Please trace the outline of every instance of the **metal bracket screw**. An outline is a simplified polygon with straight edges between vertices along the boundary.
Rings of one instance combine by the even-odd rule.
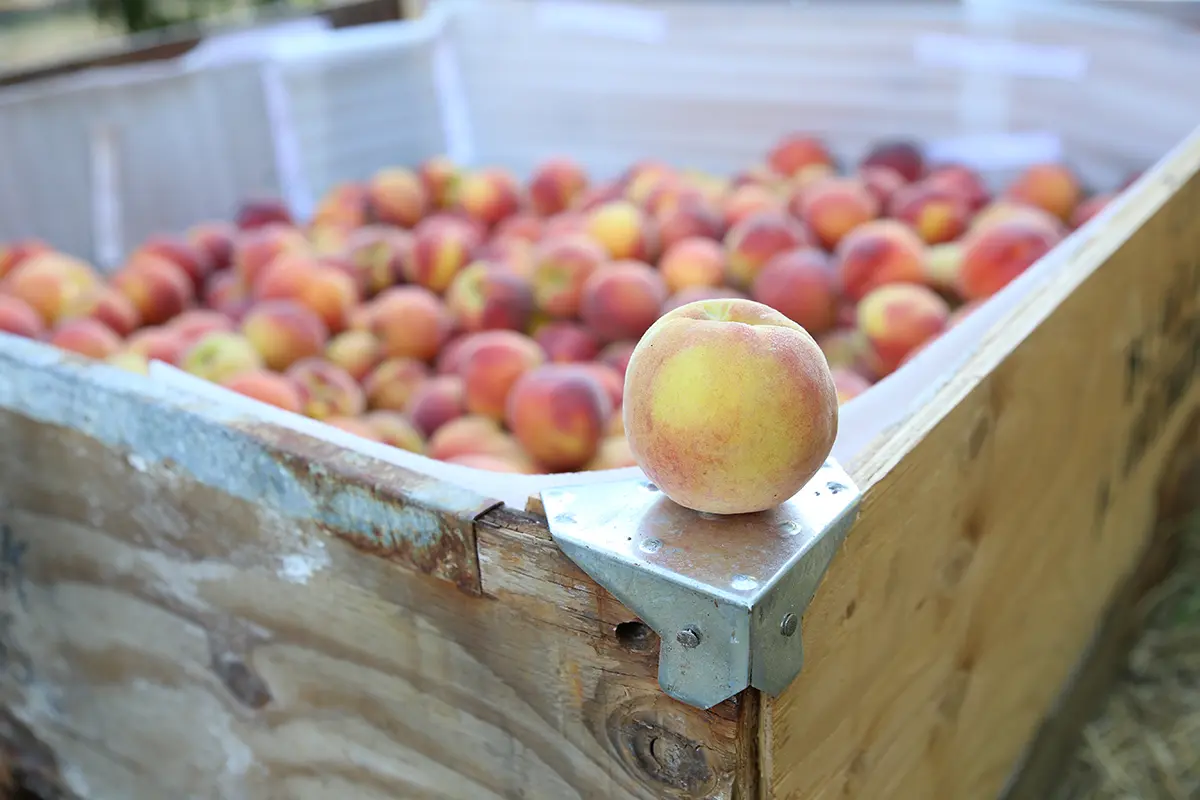
[[[700,644],[701,638],[700,632],[694,626],[689,626],[678,633],[675,640],[682,646],[686,648],[695,648]]]

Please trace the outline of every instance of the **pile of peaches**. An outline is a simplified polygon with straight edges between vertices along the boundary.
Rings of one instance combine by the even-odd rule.
[[[231,222],[211,222],[142,242],[111,276],[36,239],[0,245],[0,329],[140,373],[157,359],[247,396],[375,440],[459,465],[516,473],[594,470],[632,465],[621,416],[625,368],[635,343],[664,312],[699,299],[746,297],[770,306],[804,327],[820,343],[843,403],[893,371],[1013,279],[1104,206],[1112,194],[1086,195],[1073,171],[1060,164],[1032,165],[994,196],[976,171],[958,164],[927,164],[919,146],[903,141],[880,142],[855,165],[840,168],[820,138],[796,133],[779,140],[758,166],[725,178],[653,161],[636,163],[614,180],[596,180],[569,158],[548,158],[523,183],[502,168],[465,169],[442,157],[332,188],[307,222],[296,220],[278,200],[249,200]]]

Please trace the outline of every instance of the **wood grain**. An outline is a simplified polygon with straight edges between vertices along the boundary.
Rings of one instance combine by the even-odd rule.
[[[993,331],[983,347],[925,409],[857,465],[856,474],[868,488],[859,522],[836,559],[803,622],[808,659],[800,679],[763,710],[772,745],[763,765],[774,798],[984,798],[997,796],[1085,650],[1112,596],[1137,565],[1154,529],[1160,486],[1200,395],[1195,379],[1200,351],[1200,142],[1198,134],[1098,233],[1082,244],[1069,265]]]

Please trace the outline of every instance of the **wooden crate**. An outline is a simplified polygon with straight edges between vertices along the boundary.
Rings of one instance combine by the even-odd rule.
[[[778,698],[751,689],[706,711],[676,702],[658,688],[655,637],[625,635],[634,616],[558,551],[541,516],[400,465],[384,452],[313,426],[296,426],[6,337],[0,343],[0,736],[11,773],[45,797],[134,800],[173,798],[916,798],[1042,797],[1136,621],[1129,609],[1170,561],[1173,523],[1195,506],[1200,488],[1200,141],[1197,131],[1065,246],[1059,266],[1002,317],[918,409],[858,451],[848,468],[865,493],[860,515],[802,622],[807,663],[798,679]]]

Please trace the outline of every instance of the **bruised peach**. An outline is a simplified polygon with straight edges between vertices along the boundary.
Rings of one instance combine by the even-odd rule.
[[[303,401],[300,390],[293,381],[281,374],[261,369],[257,369],[237,374],[223,381],[221,385],[226,388],[245,396],[290,412],[301,413]]]
[[[823,252],[814,248],[799,248],[778,254],[767,263],[754,282],[751,293],[753,299],[778,311],[802,326],[811,334],[820,334],[835,325],[837,310],[836,274],[830,260]]]
[[[362,383],[369,408],[401,411],[405,410],[416,389],[430,376],[430,369],[425,363],[411,358],[399,357],[385,360],[369,373]]]
[[[295,253],[312,254],[312,247],[301,231],[289,225],[274,223],[241,233],[234,245],[232,269],[239,277],[243,285],[249,287],[253,286],[262,272],[279,256],[284,253]]]
[[[789,206],[791,213],[806,224],[820,245],[831,250],[854,228],[878,216],[879,204],[862,181],[854,178],[829,178],[815,183],[796,192]]]
[[[633,259],[650,262],[657,259],[660,248],[657,230],[652,220],[633,202],[625,200],[617,200],[602,204],[589,212],[586,223],[586,232],[613,260]]]
[[[382,349],[379,341],[371,332],[364,330],[347,330],[330,339],[325,347],[324,355],[327,360],[345,370],[360,382],[383,360]]]
[[[534,293],[529,281],[501,267],[484,262],[475,262],[458,274],[448,289],[445,300],[447,308],[461,330],[469,332],[496,329],[525,330],[534,312]]]
[[[1069,220],[1081,198],[1081,189],[1078,179],[1070,169],[1060,164],[1035,164],[1025,169],[1005,190],[1004,195],[1007,199],[1040,208],[1065,222]]]
[[[444,425],[466,414],[464,381],[456,375],[437,375],[421,383],[413,392],[404,411],[420,433],[427,438],[432,435]]]
[[[660,275],[648,265],[635,261],[618,261],[604,267],[592,274],[584,285],[581,294],[580,315],[584,323],[603,340],[635,339],[641,336],[659,316],[661,307],[667,296],[667,290]]]
[[[658,265],[661,276],[669,292],[673,293],[689,287],[704,286],[709,287],[721,285],[725,269],[725,256],[724,251],[719,243],[709,238],[697,237],[689,237],[680,240],[668,247],[663,254]]]
[[[889,211],[892,217],[907,224],[928,244],[938,244],[955,240],[965,231],[971,216],[971,210],[963,197],[951,189],[921,181],[905,186],[893,196]]]
[[[747,217],[730,228],[724,240],[726,256],[726,277],[730,285],[739,289],[749,289],[760,271],[770,259],[778,254],[811,243],[811,237],[804,227],[784,213],[765,211]]]
[[[694,286],[684,288],[669,296],[660,309],[660,313],[664,314],[689,303],[702,300],[739,298],[746,299],[747,295],[739,291],[726,286]]]
[[[565,235],[557,237],[549,237],[541,243],[536,252],[531,279],[536,306],[550,316],[564,318],[575,317],[578,313],[584,283],[608,260],[605,251],[598,245],[586,237],[578,235]]]
[[[960,267],[958,288],[963,298],[969,300],[984,299],[998,292],[1059,243],[1060,237],[1045,227],[1020,218],[1014,218],[989,225],[974,232],[963,241],[962,263]]]
[[[400,286],[387,289],[369,303],[366,313],[367,327],[378,339],[386,357],[408,357],[431,362],[451,332],[452,321],[439,298],[426,289],[412,286]]]
[[[369,218],[376,222],[403,228],[411,228],[418,224],[430,210],[430,196],[425,184],[417,174],[406,168],[387,168],[376,173],[369,181],[366,188],[366,205]]]
[[[344,370],[319,357],[311,357],[295,362],[284,374],[299,387],[302,400],[302,413],[314,419],[322,420],[332,417],[352,417],[360,415],[366,410],[366,398],[359,384]]]
[[[489,167],[466,173],[459,180],[455,197],[455,206],[469,217],[489,228],[518,212],[522,203],[521,189],[515,177],[503,168]]]
[[[831,372],[836,390],[839,406],[858,396],[870,388],[871,382],[859,373],[843,367],[833,367]]]
[[[796,177],[809,167],[831,167],[834,163],[834,159],[825,144],[816,136],[800,133],[793,133],[780,138],[767,154],[767,164],[775,173],[787,177]]]
[[[905,282],[919,283],[924,276],[927,246],[911,228],[895,220],[881,219],[866,223],[853,231],[841,241],[835,252],[836,265],[844,296],[856,303],[873,289],[886,283]]]
[[[101,285],[100,277],[92,267],[84,261],[52,251],[27,257],[8,275],[3,284],[4,293],[21,300],[36,311],[47,326],[52,326],[63,320],[80,316],[94,303],[95,295]]]
[[[239,334],[221,331],[216,331],[204,335],[187,349],[183,356],[180,366],[187,372],[215,383],[222,383],[241,373],[262,369],[264,365],[261,357],[249,340]]]
[[[152,325],[160,324],[178,315],[191,306],[195,298],[195,290],[191,278],[177,264],[147,253],[134,260],[111,277],[110,285],[128,299],[137,311],[142,323]]]
[[[578,365],[549,364],[526,372],[515,384],[508,399],[506,421],[516,439],[538,464],[551,471],[573,471],[586,464],[597,452],[611,409],[608,395],[598,381]]]
[[[122,345],[120,337],[105,325],[97,320],[88,318],[65,320],[55,329],[49,338],[49,343],[61,349],[99,360],[104,360],[119,351]]]
[[[893,140],[878,143],[866,153],[860,163],[860,167],[886,166],[894,170],[908,182],[919,181],[925,173],[925,159],[921,148],[914,142],[903,140]]]
[[[595,358],[601,348],[601,342],[588,328],[577,323],[563,320],[555,320],[541,326],[533,336],[545,352],[548,360],[553,363],[566,363],[590,361]]]
[[[545,355],[535,341],[526,335],[512,331],[487,331],[472,335],[470,342],[466,344],[459,371],[464,381],[465,403],[469,412],[499,420],[504,419],[505,405],[510,389],[523,374],[544,363]]]
[[[42,339],[46,333],[45,323],[41,316],[25,301],[16,297],[0,294],[0,331],[32,339]]]
[[[288,300],[274,300],[261,303],[252,308],[242,320],[241,332],[258,352],[269,369],[281,371],[300,359],[320,355],[323,351],[329,334],[326,326],[314,312],[296,302]]]
[[[529,180],[528,189],[530,204],[536,213],[544,217],[548,217],[570,208],[587,187],[588,179],[586,172],[577,162],[565,157],[553,157],[545,160],[535,169]]]
[[[378,440],[393,447],[419,454],[423,453],[425,442],[421,434],[403,414],[393,411],[371,411],[361,418]]]
[[[478,245],[478,238],[474,229],[466,222],[445,216],[435,216],[424,220],[413,230],[413,240],[411,252],[404,264],[406,276],[409,281],[440,294],[446,290],[458,272],[472,260],[474,251]]]
[[[634,458],[652,482],[676,503],[703,513],[730,514],[768,510],[788,500],[815,474],[830,453],[837,430],[837,394],[828,365],[816,342],[800,325],[764,305],[748,300],[713,300],[681,307],[659,319],[640,341],[631,358],[625,380],[624,423]]]
[[[927,287],[915,284],[889,284],[873,290],[858,305],[858,326],[870,343],[878,361],[882,376],[892,373],[910,352],[944,331],[950,314],[950,308],[944,299]]]

